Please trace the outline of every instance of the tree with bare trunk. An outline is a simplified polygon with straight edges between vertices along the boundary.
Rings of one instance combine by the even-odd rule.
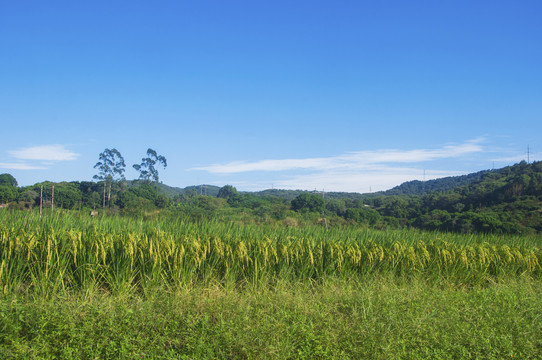
[[[111,190],[113,182],[124,180],[125,163],[124,159],[118,150],[114,148],[110,150],[106,148],[99,156],[99,161],[95,164],[94,168],[99,170],[99,173],[92,178],[104,182],[103,204],[103,208],[105,208],[106,202],[106,195],[107,197],[107,202],[110,206],[111,196]]]

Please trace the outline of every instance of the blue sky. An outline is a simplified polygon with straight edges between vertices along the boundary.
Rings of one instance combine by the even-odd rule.
[[[149,146],[168,159],[168,167],[160,172],[160,180],[168,185],[182,187],[195,184],[234,185],[241,191],[274,188],[363,192],[383,190],[409,180],[456,175],[510,165],[527,158],[527,145],[531,148],[530,160],[542,160],[542,105],[542,1],[87,1],[21,1],[3,2],[0,15],[0,172],[13,174],[22,186],[45,180],[55,181],[92,180],[99,153],[106,148],[118,148],[127,162],[126,178],[138,177],[131,165],[140,162]]]

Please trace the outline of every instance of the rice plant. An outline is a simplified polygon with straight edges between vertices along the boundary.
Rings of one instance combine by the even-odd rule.
[[[245,286],[265,286],[278,281],[319,281],[327,277],[348,278],[361,278],[376,274],[390,274],[407,278],[415,276],[437,281],[442,280],[466,286],[492,281],[509,276],[540,277],[542,253],[539,237],[518,237],[487,235],[464,235],[422,232],[413,230],[387,231],[348,227],[326,229],[320,226],[297,228],[257,225],[243,225],[218,220],[196,223],[183,219],[162,219],[143,221],[130,218],[113,217],[93,218],[77,212],[56,212],[40,218],[35,213],[1,212],[0,217],[0,291],[4,294],[28,292],[43,296],[64,292],[100,290],[117,294],[171,290],[190,289],[196,285]]]

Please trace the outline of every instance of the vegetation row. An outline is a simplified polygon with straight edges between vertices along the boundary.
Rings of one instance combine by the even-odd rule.
[[[445,280],[455,284],[469,286],[509,276],[541,277],[542,250],[536,242],[530,242],[525,238],[500,238],[495,235],[464,237],[460,241],[442,234],[421,233],[417,231],[381,231],[366,229],[340,228],[326,231],[323,227],[306,228],[301,230],[266,226],[241,226],[217,221],[198,223],[182,221],[154,221],[140,222],[129,219],[115,218],[93,219],[88,216],[75,216],[60,212],[40,219],[36,213],[22,217],[15,213],[3,213],[0,224],[0,287],[4,293],[28,292],[45,294],[92,289],[101,289],[112,293],[139,292],[152,288],[186,289],[196,285],[206,284],[233,287],[249,285],[260,286],[278,281],[318,281],[330,276],[341,278],[361,278],[370,274],[390,274],[407,277],[421,275],[429,280]]]

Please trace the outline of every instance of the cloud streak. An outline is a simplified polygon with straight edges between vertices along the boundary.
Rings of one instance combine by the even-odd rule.
[[[25,163],[0,163],[0,168],[10,170],[42,170],[47,169],[45,168],[47,167],[30,165]]]
[[[423,172],[416,168],[400,167],[396,168],[382,166],[368,171],[360,172],[322,172],[310,174],[301,174],[295,175],[290,178],[277,181],[275,184],[277,188],[288,189],[299,189],[301,184],[302,188],[310,190],[314,189],[330,191],[338,191],[357,192],[364,193],[374,191],[379,191],[389,189],[406,181],[421,180],[423,176]],[[449,176],[463,175],[456,171],[442,171],[430,170],[424,179],[428,180]]]
[[[435,149],[416,149],[412,150],[386,149],[371,151],[357,151],[345,153],[337,156],[299,159],[277,159],[248,162],[244,161],[239,161],[222,164],[215,164],[191,169],[198,170],[229,177],[228,183],[236,184],[236,175],[245,177],[262,172],[276,172],[276,176],[268,176],[265,181],[258,180],[254,181],[247,187],[246,178],[238,184],[246,189],[259,190],[272,186],[284,189],[304,189],[309,190],[316,189],[330,191],[365,192],[385,190],[407,181],[424,179],[428,180],[442,177],[462,175],[461,171],[452,171],[432,170],[427,163],[431,161],[466,157],[484,150],[480,143],[485,140],[481,138],[458,144],[445,145]],[[423,167],[418,165],[424,163]]]
[[[263,160],[254,162],[247,162],[239,161],[222,164],[215,164],[207,166],[192,168],[192,170],[201,170],[217,174],[231,174],[258,171],[277,171],[300,170],[325,171],[356,170],[371,170],[375,165],[386,164],[394,164],[417,163],[446,158],[454,158],[482,151],[482,147],[479,143],[479,140],[474,140],[463,144],[445,146],[439,149],[420,149],[405,151],[394,149],[386,149],[375,151],[362,151],[352,152],[333,157],[329,157],[298,159]]]
[[[20,170],[24,171],[29,170],[45,170],[59,161],[71,161],[78,158],[79,154],[68,150],[64,145],[55,144],[51,145],[47,145],[27,147],[15,150],[8,151],[9,155],[17,161],[11,162],[0,162],[0,169],[16,170]],[[39,161],[39,164],[34,163]]]
[[[54,144],[56,145],[50,145],[36,146],[24,148],[17,150],[9,151],[9,154],[16,159],[25,160],[55,161],[69,161],[77,159],[77,157],[80,155],[65,148],[64,145]]]

